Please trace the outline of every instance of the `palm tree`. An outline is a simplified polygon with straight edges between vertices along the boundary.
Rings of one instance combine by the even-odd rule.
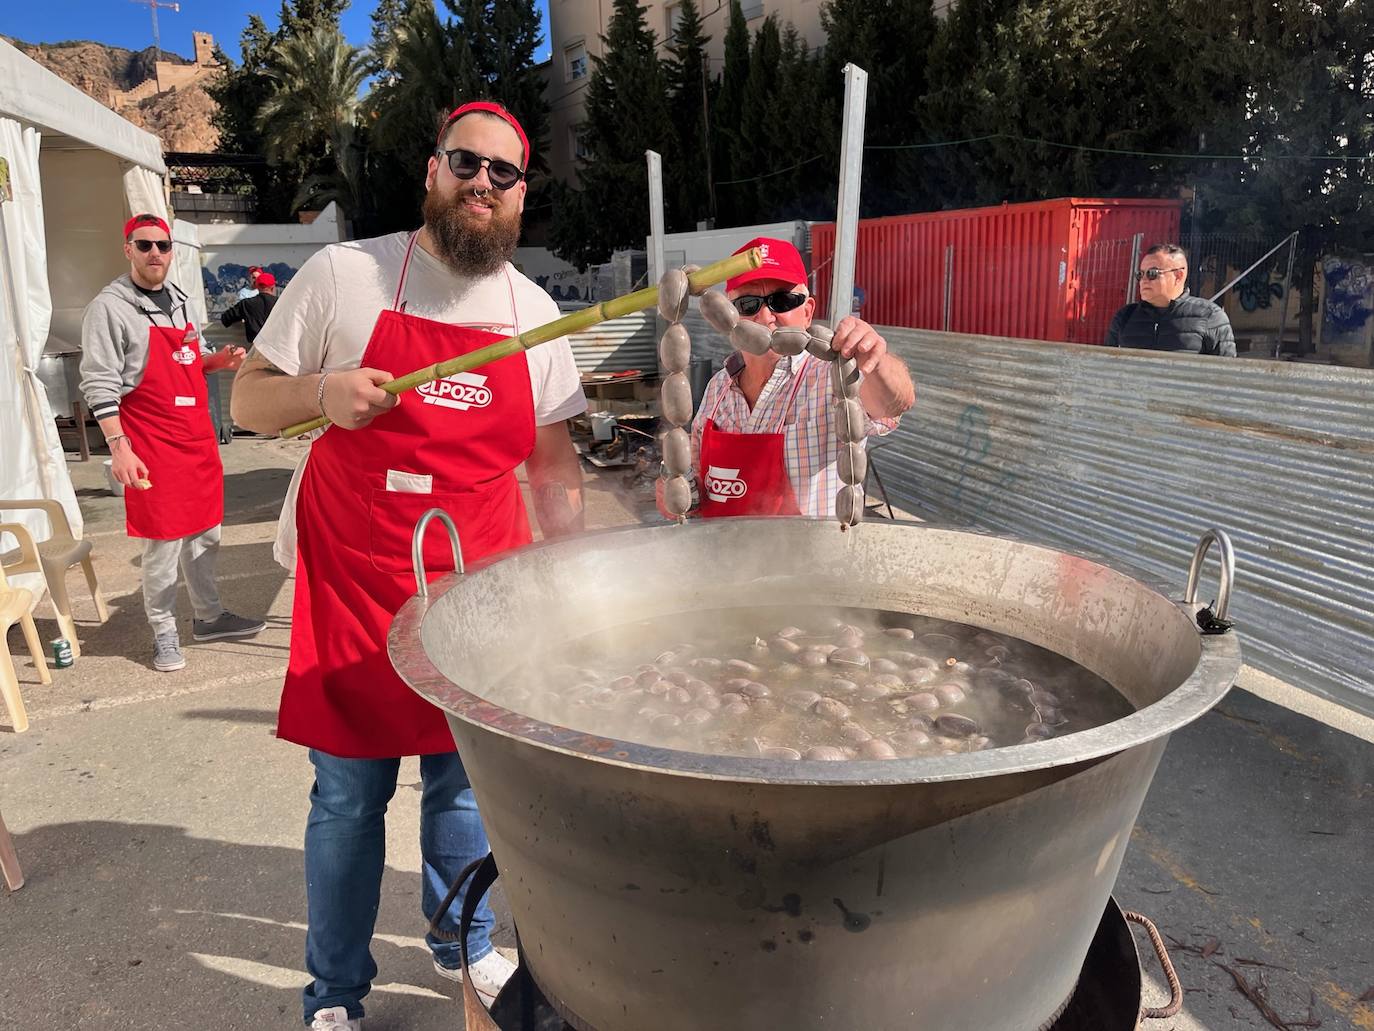
[[[273,80],[275,89],[258,112],[257,121],[270,163],[311,164],[322,155],[331,161],[333,169],[306,177],[292,203],[295,210],[309,203],[336,202],[349,214],[358,214],[361,202],[362,155],[357,138],[361,102],[359,94],[368,72],[363,52],[347,43],[337,26],[318,26],[306,33],[289,37],[279,45],[264,72]]]
[[[465,32],[439,19],[432,2],[412,3],[396,26],[388,45],[374,56],[380,66],[377,83],[366,104],[374,145],[409,158],[428,151],[442,116],[465,100],[484,95]]]

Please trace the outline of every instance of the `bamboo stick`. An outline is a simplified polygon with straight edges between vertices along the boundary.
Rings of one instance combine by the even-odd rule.
[[[430,365],[381,384],[381,389],[393,395],[445,377],[468,371],[561,337],[657,305],[659,287],[655,285],[638,291],[594,305],[513,337],[509,337],[467,354]],[[755,248],[704,267],[689,275],[690,288],[695,292],[762,266],[762,254]],[[330,421],[323,416],[283,428],[280,435],[285,439],[297,437],[327,425]]]

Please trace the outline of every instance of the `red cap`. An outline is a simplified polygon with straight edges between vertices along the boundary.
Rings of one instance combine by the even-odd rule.
[[[256,282],[259,287],[263,287],[272,288],[276,286],[276,278],[272,273],[264,271],[257,274]]]
[[[726,289],[732,291],[749,283],[761,280],[778,280],[789,284],[806,286],[808,282],[807,273],[800,254],[792,243],[778,239],[761,237],[750,241],[733,254],[740,254],[757,247],[762,253],[763,263],[759,268],[747,271],[736,277],[727,280]]]
[[[262,269],[258,266],[249,266],[248,271],[250,279],[255,278],[261,273]]]
[[[154,226],[161,229],[171,237],[170,230],[166,222],[161,218],[148,213],[136,214],[124,224],[124,237],[126,241],[130,239],[133,231],[144,226]]]
[[[452,111],[445,120],[438,134],[436,145],[441,144],[448,129],[455,121],[468,114],[480,112],[491,114],[504,121],[514,129],[522,145],[525,166],[528,167],[531,155],[531,149],[525,132],[517,119],[502,105],[491,102],[470,102],[459,107]]]

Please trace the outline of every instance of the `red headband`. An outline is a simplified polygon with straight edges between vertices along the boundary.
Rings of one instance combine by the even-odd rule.
[[[499,104],[490,102],[470,102],[459,107],[449,114],[439,132],[436,145],[442,144],[444,136],[451,125],[465,115],[479,112],[494,115],[512,127],[516,133],[522,145],[525,166],[528,167],[531,156],[531,150],[527,136],[519,122],[509,111]]]
[[[137,214],[128,220],[124,226],[124,237],[126,241],[130,239],[132,232],[143,226],[155,226],[171,236],[170,230],[165,220],[150,214]]]

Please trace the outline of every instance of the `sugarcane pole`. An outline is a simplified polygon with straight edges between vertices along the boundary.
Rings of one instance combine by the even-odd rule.
[[[599,303],[513,337],[509,337],[467,354],[427,366],[381,384],[381,390],[394,395],[443,378],[471,370],[558,338],[655,306],[658,302],[658,285],[654,285],[641,290]],[[714,263],[689,274],[690,292],[695,293],[762,266],[762,254],[755,248]],[[331,421],[322,416],[289,426],[281,431],[282,438],[291,439],[328,425]]]

